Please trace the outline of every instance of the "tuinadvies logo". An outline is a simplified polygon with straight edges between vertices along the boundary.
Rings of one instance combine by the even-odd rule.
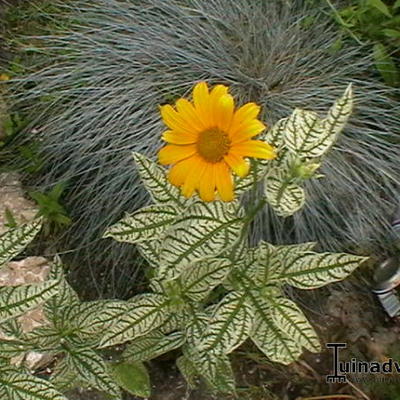
[[[340,361],[339,354],[339,350],[347,347],[346,343],[327,343],[326,347],[333,350],[333,374],[326,376],[326,382],[332,383],[336,382],[347,383],[347,374],[351,373],[354,374],[400,374],[400,362],[396,361],[391,358],[384,362],[378,362],[374,361],[370,362],[364,361],[360,361],[354,358],[349,361]]]

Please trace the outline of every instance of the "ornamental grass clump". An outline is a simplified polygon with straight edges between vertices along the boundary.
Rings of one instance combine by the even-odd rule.
[[[245,342],[252,342],[263,356],[274,362],[286,365],[298,360],[304,349],[317,353],[322,349],[317,334],[300,307],[285,295],[288,287],[310,290],[344,279],[368,258],[357,255],[314,251],[315,242],[276,246],[262,239],[253,245],[249,241],[249,225],[267,203],[277,215],[288,217],[301,209],[309,197],[304,188],[305,182],[320,178],[318,172],[347,121],[353,108],[353,95],[351,84],[323,117],[313,111],[298,109],[278,121],[265,133],[263,123],[256,119],[260,108],[251,102],[234,111],[233,97],[227,98],[228,88],[218,84],[209,91],[206,82],[199,82],[193,90],[193,104],[183,97],[176,102],[177,111],[167,105],[161,108],[162,117],[170,128],[163,136],[173,143],[160,150],[160,159],[172,165],[169,171],[137,151],[133,155],[139,176],[151,198],[151,204],[129,214],[105,231],[104,236],[129,245],[135,244],[148,264],[149,289],[126,300],[101,300],[82,302],[65,279],[60,259],[56,256],[47,281],[34,285],[9,288],[0,287],[0,329],[13,337],[0,337],[0,393],[5,400],[67,400],[63,393],[74,387],[94,388],[117,400],[123,399],[122,389],[136,396],[150,397],[151,388],[146,362],[174,350],[177,366],[191,388],[203,381],[214,392],[236,394],[236,383],[229,355]],[[18,227],[0,236],[0,266],[22,251],[41,227],[41,219]],[[47,323],[25,334],[19,327],[18,316],[41,304]],[[30,350],[49,356],[48,364],[32,371],[25,366],[26,355]],[[254,193],[252,205],[241,204],[242,197],[256,186],[263,188],[261,194]],[[182,179],[176,180],[173,170],[186,159],[189,163],[179,172]],[[219,138],[203,143],[204,131],[208,135]],[[192,111],[190,118],[181,111],[182,104]],[[202,182],[206,170],[211,169],[204,189]],[[37,376],[41,370],[46,370],[46,380]],[[194,156],[200,158],[201,166],[191,160]],[[198,129],[191,125],[197,115]],[[15,355],[23,362],[15,364]]]
[[[137,168],[130,162],[130,152],[138,152],[154,158],[161,146],[160,135],[164,128],[158,114],[158,104],[173,104],[176,99],[188,96],[195,83],[204,80],[210,83],[228,85],[238,104],[254,102],[263,108],[258,118],[272,125],[299,106],[324,112],[350,81],[357,87],[357,107],[344,132],[329,153],[320,169],[325,178],[305,181],[304,188],[309,195],[307,204],[294,216],[284,217],[275,213],[271,205],[266,205],[252,224],[254,244],[262,238],[276,244],[318,240],[322,249],[339,251],[355,246],[370,250],[374,246],[386,248],[390,215],[397,202],[400,181],[399,104],[395,97],[396,89],[386,87],[375,72],[369,51],[349,40],[336,50],[337,28],[323,8],[305,6],[303,1],[214,0],[206,1],[103,0],[79,1],[64,6],[65,14],[60,16],[66,31],[41,38],[41,54],[48,54],[45,67],[20,80],[22,104],[31,104],[26,113],[31,122],[23,136],[31,141],[30,128],[35,127],[42,134],[36,134],[44,167],[34,181],[42,192],[60,182],[68,184],[65,194],[66,207],[73,222],[64,235],[65,248],[76,250],[75,265],[85,267],[84,275],[91,277],[93,288],[104,295],[125,296],[138,276],[131,268],[135,253],[131,246],[99,240],[100,234],[126,211],[132,212],[149,202],[149,196],[140,184]]]

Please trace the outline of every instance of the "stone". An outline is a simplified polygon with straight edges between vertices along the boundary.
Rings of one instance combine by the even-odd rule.
[[[7,209],[9,210],[18,224],[27,222],[32,220],[38,211],[36,204],[32,201],[25,198],[23,189],[22,189],[18,173],[14,172],[6,172],[4,173],[0,173],[0,234],[1,234],[8,230],[7,223],[7,219],[5,215]]]

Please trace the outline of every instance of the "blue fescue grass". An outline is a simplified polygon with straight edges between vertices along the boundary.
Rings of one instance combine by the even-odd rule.
[[[60,182],[68,182],[67,207],[75,222],[64,237],[67,248],[76,249],[76,263],[92,277],[94,286],[100,293],[124,295],[138,277],[132,247],[100,239],[104,229],[123,215],[144,205],[149,200],[138,180],[131,156],[133,150],[154,157],[160,146],[160,135],[163,129],[157,106],[188,94],[195,83],[201,80],[229,85],[238,102],[254,101],[262,105],[262,117],[269,125],[290,114],[295,107],[309,108],[324,113],[350,82],[354,85],[356,108],[348,126],[321,169],[326,178],[307,183],[308,203],[304,210],[285,221],[267,209],[254,228],[254,235],[276,243],[317,240],[323,249],[338,250],[353,247],[386,247],[390,215],[398,201],[400,171],[399,122],[399,103],[395,100],[396,90],[385,86],[371,71],[373,63],[365,49],[350,41],[337,51],[332,50],[338,33],[327,10],[309,8],[300,1],[222,0],[140,0],[94,0],[90,2],[77,0],[64,8],[69,24],[66,32],[40,38],[49,57],[47,64],[38,72],[16,81],[16,91],[27,87],[17,99],[33,105],[28,111],[33,126],[40,128],[45,166],[36,184],[41,188],[51,187]]]

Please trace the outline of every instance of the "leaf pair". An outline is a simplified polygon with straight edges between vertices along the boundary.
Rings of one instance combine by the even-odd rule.
[[[271,169],[267,174],[265,180],[265,192],[267,201],[279,216],[288,217],[303,207],[305,200],[305,191],[301,185],[302,181],[313,176],[320,164],[320,160],[333,145],[348,119],[352,110],[353,98],[351,85],[349,85],[342,97],[337,100],[328,112],[327,117],[321,120],[315,112],[299,109],[295,109],[291,116],[278,121],[266,135],[266,141],[278,147],[278,159],[272,163]]]

